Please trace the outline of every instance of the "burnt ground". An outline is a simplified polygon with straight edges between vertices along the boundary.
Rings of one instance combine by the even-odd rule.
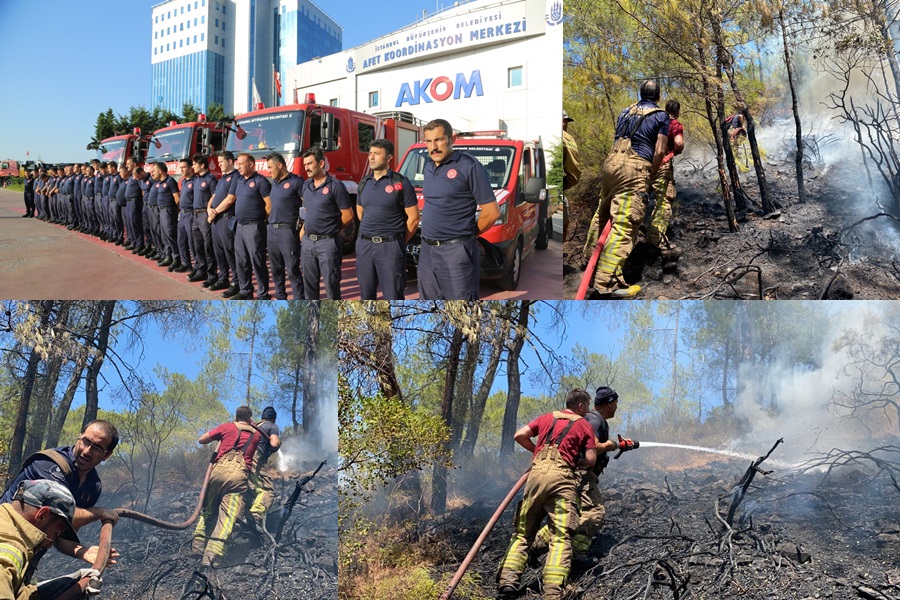
[[[766,600],[830,598],[900,600],[900,487],[900,447],[892,446],[874,456],[894,462],[875,465],[864,454],[854,455],[845,467],[827,473],[823,470],[791,471],[763,462],[759,468],[773,471],[768,475],[757,474],[736,512],[731,535],[716,516],[727,517],[731,494],[749,466],[749,461],[709,459],[695,453],[668,452],[656,454],[658,465],[637,457],[637,451],[612,465],[600,479],[607,515],[600,535],[593,544],[588,561],[575,564],[565,598],[586,600],[691,599],[733,598]],[[454,572],[500,500],[456,509],[430,531],[447,537],[456,559],[436,568],[446,578]],[[466,598],[494,598],[496,572],[513,530],[511,509],[507,509],[468,572],[477,577],[479,591]],[[540,570],[528,567],[522,580],[526,587],[520,597],[529,600],[539,599]],[[769,461],[778,460],[777,449]]]
[[[807,204],[797,203],[793,164],[766,161],[766,173],[774,199],[783,207],[770,215],[762,215],[754,171],[741,174],[742,185],[753,203],[749,211],[739,217],[740,232],[729,234],[714,164],[680,160],[676,165],[678,204],[668,235],[684,252],[673,273],[668,267],[664,273],[659,260],[641,258],[641,248],[632,254],[627,279],[644,287],[640,299],[748,298],[787,299],[900,299],[900,223],[885,216],[850,227],[859,220],[881,212],[866,186],[859,186],[861,167],[846,160],[830,167],[806,167]],[[599,196],[599,180],[582,182],[571,192],[569,237],[564,244],[564,297],[574,299],[584,268],[577,264],[585,238],[585,232]]]
[[[198,599],[331,599],[337,597],[337,477],[333,459],[327,466],[307,485],[284,528],[282,538],[273,551],[247,522],[239,522],[229,543],[224,565],[213,572],[218,585],[208,587],[194,573],[199,566],[199,559],[191,556],[192,527],[179,531],[168,531],[121,518],[113,533],[113,547],[121,553],[118,564],[108,567],[103,576],[103,590],[99,598],[139,600]],[[163,501],[158,500],[146,511],[153,516],[173,522],[181,522],[189,516],[196,505],[198,490],[185,487],[177,488]],[[68,573],[87,565],[53,551],[41,562],[37,575],[38,580]],[[282,506],[293,490],[301,474],[293,473],[289,477],[275,482],[276,500],[268,519],[268,529],[273,530],[279,519]],[[81,541],[96,542],[99,535],[99,524],[92,524],[80,531]],[[104,494],[103,506],[123,506],[123,498]],[[306,463],[300,466],[304,473],[314,470],[318,463]]]

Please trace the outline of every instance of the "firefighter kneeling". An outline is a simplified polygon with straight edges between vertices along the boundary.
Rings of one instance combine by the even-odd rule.
[[[514,436],[517,443],[533,453],[532,467],[525,486],[523,499],[518,508],[516,520],[516,530],[501,565],[498,582],[498,597],[505,598],[515,595],[528,558],[528,550],[538,531],[545,516],[549,519],[549,554],[545,564],[543,577],[544,599],[560,599],[570,565],[572,552],[571,541],[578,524],[576,468],[591,468],[596,460],[596,445],[594,433],[587,420],[583,418],[589,409],[590,397],[584,390],[576,389],[568,392],[565,410],[545,414],[519,429]],[[537,444],[531,440],[537,435]]]

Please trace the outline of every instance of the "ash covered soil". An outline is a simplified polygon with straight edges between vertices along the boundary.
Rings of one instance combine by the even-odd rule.
[[[677,211],[669,229],[669,237],[683,252],[676,269],[663,268],[659,259],[643,255],[644,245],[637,246],[626,266],[626,281],[642,285],[641,299],[745,298],[786,299],[900,299],[900,222],[884,216],[849,227],[859,220],[880,213],[860,166],[847,161],[820,168],[806,167],[807,203],[798,203],[793,164],[766,161],[766,173],[772,195],[781,208],[773,213],[762,215],[754,170],[741,175],[742,184],[751,201],[750,210],[738,216],[740,232],[729,233],[714,162],[703,164],[683,160],[676,163]],[[587,225],[596,207],[600,189],[599,180],[581,182],[571,191],[569,239],[564,242],[564,297],[575,298],[585,265],[579,263]],[[887,194],[882,193],[883,204],[887,204]]]
[[[767,600],[824,598],[888,600],[900,598],[900,490],[885,470],[868,468],[866,459],[839,470],[801,473],[777,466],[778,450],[759,468],[773,471],[767,476],[757,473],[737,511],[730,536],[715,514],[727,517],[730,493],[746,471],[751,461],[710,459],[678,450],[666,453],[667,466],[639,459],[617,461],[601,476],[600,485],[607,513],[602,531],[590,550],[589,560],[574,564],[565,598],[590,600],[645,599],[706,599],[731,598]],[[494,502],[468,506],[451,512],[434,530],[446,535],[457,561],[437,568],[446,577],[453,574],[503,495]],[[478,576],[483,597],[494,598],[497,569],[513,530],[513,506],[503,516],[468,571]],[[540,567],[525,569],[521,598],[532,600],[540,598]],[[900,448],[893,446],[892,459],[900,458]],[[892,465],[895,480],[899,462]],[[510,487],[517,476],[509,474]]]
[[[121,518],[113,531],[113,546],[122,556],[104,572],[101,598],[138,600],[199,599],[332,599],[337,597],[337,476],[331,460],[304,489],[310,491],[301,495],[284,527],[282,540],[273,548],[257,534],[247,520],[239,521],[229,542],[224,565],[213,571],[210,586],[194,573],[200,566],[199,558],[191,557],[192,526],[182,531],[169,531]],[[196,505],[199,490],[199,480],[194,490],[182,484],[168,486],[172,493],[163,500],[156,500],[146,512],[152,516],[172,522],[182,522],[190,515]],[[37,575],[38,580],[68,573],[87,565],[53,551],[41,562]],[[301,474],[293,473],[275,482],[276,499],[268,518],[268,527],[273,533],[284,505]],[[99,535],[99,524],[92,524],[79,532],[82,542],[96,543]],[[104,494],[102,505],[113,507],[125,506],[126,500],[119,496]],[[318,463],[303,463],[299,468],[305,472],[314,470]],[[142,504],[130,508],[140,510]]]

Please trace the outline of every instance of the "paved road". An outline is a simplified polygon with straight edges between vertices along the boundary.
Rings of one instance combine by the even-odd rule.
[[[68,230],[64,227],[33,219],[20,218],[25,210],[21,192],[12,192],[0,189],[0,299],[220,299],[222,292],[209,292],[198,283],[186,282],[186,274],[170,273],[153,262],[95,237]],[[490,282],[482,282],[481,299],[562,299],[562,243],[552,240],[547,250],[535,251],[523,261],[520,283],[516,291],[508,292],[500,290]],[[355,270],[355,257],[351,255],[344,258],[342,272],[343,299],[359,299],[359,291]],[[407,285],[407,299],[418,299],[415,279]]]

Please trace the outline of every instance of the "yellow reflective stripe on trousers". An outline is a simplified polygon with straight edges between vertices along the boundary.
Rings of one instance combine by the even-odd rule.
[[[222,557],[225,553],[225,548],[224,543],[230,536],[239,513],[242,499],[240,494],[228,494],[227,501],[220,507],[220,511],[225,510],[226,514],[222,524],[221,530],[213,532],[213,535],[207,544],[206,552]]]
[[[0,561],[6,561],[12,564],[19,575],[24,571],[25,565],[25,555],[20,549],[10,544],[0,543]]]
[[[527,519],[526,515],[530,505],[527,498],[524,498],[520,507],[517,517],[516,530],[511,541],[502,564],[502,569],[509,569],[514,571],[520,573],[524,570],[527,559],[527,541],[525,537],[527,526]]]
[[[551,530],[550,550],[544,568],[544,582],[562,585],[568,573],[569,567],[569,561],[565,551],[567,543],[569,512],[569,505],[564,497],[556,496],[554,507],[554,520]]]
[[[617,254],[618,249],[625,241],[634,198],[638,195],[633,192],[629,191],[619,195],[623,198],[622,204],[611,217],[613,221],[606,243],[601,252],[598,263],[598,269],[612,274],[623,261]]]

